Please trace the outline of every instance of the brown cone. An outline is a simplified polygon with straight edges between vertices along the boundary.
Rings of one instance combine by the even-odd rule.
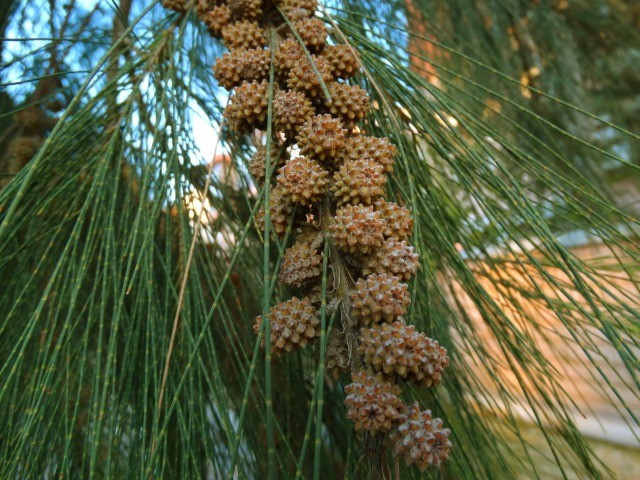
[[[275,94],[273,102],[273,113],[275,129],[285,134],[288,139],[295,137],[300,127],[314,115],[315,111],[311,102],[303,93],[293,90],[281,90]]]
[[[330,190],[335,198],[338,206],[346,204],[362,204],[369,205],[378,198],[384,195],[384,187],[386,183],[386,176],[383,172],[383,168],[378,164],[368,159],[346,161],[333,176],[333,183],[330,188]]]
[[[432,418],[430,410],[420,411],[418,404],[413,404],[402,420],[402,422],[389,438],[394,445],[394,454],[398,457],[404,457],[408,465],[414,463],[421,471],[430,466],[437,467],[447,459],[452,445],[449,439],[450,430],[442,427],[442,420],[438,418]]]
[[[232,13],[233,18],[240,20],[257,20],[262,14],[262,0],[227,0],[227,5]]]
[[[279,3],[282,10],[292,22],[299,19],[302,19],[301,15],[308,17],[312,16],[318,8],[318,0],[281,0]],[[303,13],[299,12],[304,9]]]
[[[279,185],[270,190],[270,207],[269,211],[271,223],[276,234],[280,236],[284,235],[288,228],[289,222],[294,210],[294,206],[291,201],[288,195]],[[260,230],[264,232],[264,225],[265,215],[264,208],[261,208],[256,217]]]
[[[245,132],[255,129],[264,127],[267,118],[268,100],[268,93],[269,85],[267,81],[258,82],[255,81],[251,82],[244,82],[236,88],[235,93],[230,99],[230,103],[225,109],[223,115],[228,122],[231,129],[237,132]]]
[[[320,76],[316,74],[311,63],[306,56],[302,57],[293,65],[289,71],[287,79],[287,85],[289,88],[304,92],[309,98],[315,98],[323,95],[322,88],[322,81],[326,85],[332,81],[331,68],[324,58],[311,55],[311,58]]]
[[[347,205],[338,209],[335,216],[330,220],[329,230],[336,245],[344,251],[351,253],[358,253],[367,254],[371,253],[382,245],[383,237],[382,232],[384,225],[380,218],[379,214],[370,206],[355,205],[357,206]]]
[[[267,43],[266,36],[264,30],[259,26],[257,22],[247,21],[241,21],[226,25],[222,29],[222,34],[224,45],[230,50],[241,48],[248,49],[264,47]]]
[[[388,202],[383,199],[380,199],[375,202],[374,207],[376,211],[380,213],[381,218],[385,224],[384,233],[385,238],[392,237],[401,240],[405,239],[411,236],[413,232],[413,219],[410,211],[404,207],[392,202]]]
[[[325,361],[325,370],[328,375],[336,379],[349,368],[350,360],[348,344],[345,335],[335,329],[331,334],[327,347]]]
[[[211,35],[218,38],[221,37],[223,28],[230,24],[232,17],[232,13],[230,9],[227,5],[218,5],[203,13],[200,16],[202,20],[206,25]]]
[[[343,156],[344,160],[355,160],[365,158],[370,159],[381,165],[386,173],[392,172],[395,157],[397,153],[397,149],[394,145],[390,144],[387,138],[383,138],[363,136],[356,136],[348,139],[345,145]]]
[[[338,157],[344,145],[347,131],[343,127],[342,122],[338,119],[334,118],[327,114],[323,115],[315,115],[308,120],[300,127],[298,136],[296,137],[300,150],[302,154],[326,162],[331,162]]]
[[[292,37],[281,42],[280,43],[274,53],[274,66],[278,77],[286,79],[291,69],[298,63],[305,59],[305,54],[300,44]]]
[[[351,383],[345,387],[346,397],[343,404],[348,408],[347,415],[354,423],[355,430],[365,430],[373,433],[389,431],[397,422],[405,410],[405,406],[398,396],[401,392],[399,386],[384,381],[381,376],[360,371],[353,374]]]
[[[365,276],[373,273],[394,275],[408,281],[416,272],[419,266],[418,256],[415,252],[413,246],[408,245],[406,241],[399,241],[394,238],[388,238],[380,249],[375,251],[372,255],[364,259],[362,272]]]
[[[346,79],[351,77],[359,71],[359,66],[357,57],[355,55],[355,48],[342,44],[326,46],[321,56],[327,60],[331,67],[331,71],[334,78]]]
[[[300,300],[295,296],[289,300],[278,304],[272,307],[269,312],[269,317],[271,324],[271,349],[272,353],[279,354],[290,351],[294,349],[306,346],[311,339],[320,335],[320,329],[318,328],[320,321],[317,314],[317,310],[312,306],[308,298]],[[258,316],[254,325],[254,333],[258,333],[262,323],[262,316]],[[262,344],[264,347],[264,339]]]
[[[407,284],[401,283],[399,278],[385,274],[374,274],[358,280],[349,295],[351,300],[353,317],[362,325],[368,325],[372,323],[387,322],[393,322],[406,313],[410,302],[410,295]]]
[[[303,239],[298,239],[293,246],[285,250],[283,257],[279,275],[280,281],[288,286],[293,286],[299,288],[313,280],[318,278],[321,274],[322,256],[318,251],[317,247]]]
[[[397,376],[427,387],[438,385],[441,381],[443,371],[449,364],[449,358],[445,349],[436,341],[419,332],[411,325],[407,325],[400,320],[389,324],[374,325],[370,328],[361,329],[359,352],[363,357],[364,362],[376,370],[390,376]]]
[[[310,52],[318,52],[322,50],[325,45],[327,35],[327,31],[324,22],[317,18],[305,18],[294,23],[294,27],[298,33],[304,44]]]
[[[344,83],[333,82],[327,85],[331,97],[331,101],[323,97],[319,97],[324,103],[324,109],[332,115],[341,119],[346,124],[353,124],[366,116],[369,108],[369,95],[365,90],[356,85],[352,86]]]
[[[186,0],[162,0],[162,3],[163,7],[179,12],[184,12],[186,8]]]
[[[278,183],[287,193],[293,202],[308,205],[315,203],[323,196],[326,190],[328,182],[328,173],[317,161],[304,157],[297,157],[286,162],[281,169],[277,178]]]

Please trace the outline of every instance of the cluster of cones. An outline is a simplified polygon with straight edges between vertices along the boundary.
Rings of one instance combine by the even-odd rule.
[[[272,104],[272,141],[280,146],[271,161],[278,174],[265,180],[267,154],[259,144],[248,168],[258,185],[271,180],[269,215],[275,233],[282,236],[294,221],[295,242],[285,252],[279,276],[281,282],[300,294],[270,308],[271,348],[275,355],[302,348],[320,334],[319,304],[322,298],[321,283],[324,238],[329,238],[333,282],[325,293],[332,305],[339,304],[343,313],[344,332],[334,328],[327,347],[327,370],[335,375],[350,369],[352,382],[345,387],[345,404],[356,429],[386,438],[395,454],[423,469],[444,462],[450,451],[449,432],[429,410],[421,411],[417,405],[406,406],[400,398],[402,383],[409,382],[425,387],[437,386],[449,361],[445,348],[403,321],[411,301],[407,282],[418,270],[418,256],[408,241],[414,227],[410,210],[384,199],[387,174],[392,171],[397,150],[386,138],[368,136],[355,125],[366,117],[370,99],[365,89],[345,82],[360,70],[356,51],[348,44],[327,44],[327,29],[323,21],[315,16],[317,0],[203,0],[194,3],[198,15],[213,36],[220,38],[230,51],[217,60],[212,70],[220,86],[234,91],[224,113],[228,128],[240,134],[267,129],[269,100]],[[165,6],[181,12],[195,2],[164,0]],[[259,315],[253,328],[258,332],[263,320]],[[268,81],[273,61],[274,83]],[[335,285],[353,278],[349,285]]]

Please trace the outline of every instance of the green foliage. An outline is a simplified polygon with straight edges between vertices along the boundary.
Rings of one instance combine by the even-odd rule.
[[[193,142],[193,120],[203,113],[218,129],[224,102],[209,69],[219,48],[190,15],[169,14],[151,2],[141,2],[116,37],[88,11],[75,15],[73,49],[65,49],[62,6],[54,9],[50,39],[5,62],[23,77],[2,79],[13,101],[1,104],[6,121],[16,109],[32,104],[30,88],[52,73],[61,81],[38,105],[55,96],[69,101],[37,155],[0,192],[0,454],[0,478],[223,478],[267,478],[269,455],[275,460],[276,477],[364,478],[379,469],[346,419],[342,391],[345,382],[324,379],[325,334],[340,327],[340,314],[323,310],[324,336],[313,348],[270,361],[253,331],[254,318],[288,293],[277,282],[277,271],[288,237],[265,242],[254,218],[269,189],[255,192],[245,168],[252,149],[247,138],[228,138],[221,132],[217,152],[231,157],[213,170]],[[527,409],[549,452],[561,475],[602,479],[607,473],[574,423],[574,403],[543,347],[563,342],[579,347],[612,404],[637,425],[638,420],[619,390],[621,378],[631,377],[633,395],[639,395],[638,363],[640,303],[637,286],[624,288],[615,277],[637,278],[640,255],[637,210],[618,205],[609,187],[612,178],[638,176],[638,118],[634,116],[639,76],[628,63],[628,56],[638,55],[636,21],[618,1],[596,16],[593,2],[578,2],[565,12],[547,3],[414,0],[407,15],[405,2],[347,1],[322,10],[336,42],[347,40],[359,49],[365,71],[358,79],[376,101],[369,118],[372,134],[389,137],[401,151],[388,193],[414,210],[414,241],[423,265],[413,283],[410,321],[448,348],[452,362],[442,386],[430,393],[409,392],[452,428],[454,449],[448,464],[426,476],[453,478],[514,478],[518,471],[537,472],[530,445],[523,435],[519,409]],[[603,243],[607,257],[600,262],[580,260],[563,241],[578,229]],[[613,359],[600,340],[607,338],[629,373],[612,371]],[[54,73],[42,68],[53,50],[68,53]],[[25,2],[18,2],[14,26],[36,15]],[[564,329],[550,332],[538,313],[550,310]],[[419,478],[419,472],[400,466],[402,478]],[[210,216],[202,215],[195,199],[206,204]],[[534,66],[542,72],[522,85]],[[121,18],[110,1],[109,18]]]

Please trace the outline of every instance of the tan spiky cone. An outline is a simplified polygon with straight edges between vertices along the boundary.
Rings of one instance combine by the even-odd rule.
[[[217,80],[218,84],[227,90],[230,90],[238,85],[240,85],[244,79],[241,76],[241,63],[245,50],[241,49],[237,49],[229,53],[225,53],[217,59],[213,66],[214,78]]]
[[[327,85],[331,98],[330,100],[324,97],[319,97],[323,102],[324,110],[333,116],[339,118],[347,125],[353,125],[365,117],[369,109],[369,95],[365,90],[356,85],[350,85],[343,83],[333,82]]]
[[[346,205],[337,210],[335,216],[331,218],[329,226],[329,231],[335,243],[341,250],[351,253],[370,254],[380,247],[383,241],[383,233],[384,225],[378,212],[375,212],[371,206],[355,205]]]
[[[254,129],[264,128],[266,122],[268,109],[268,98],[269,82],[265,80],[261,82],[244,82],[235,89],[235,93],[230,97],[230,102],[224,110],[223,114],[231,129],[240,132],[248,132]]]
[[[173,10],[180,13],[184,12],[186,7],[187,1],[185,0],[162,0],[162,4],[165,8]]]
[[[262,10],[263,0],[227,0],[227,5],[231,12],[234,19],[241,20],[257,20],[262,14]]]
[[[325,47],[322,53],[322,57],[326,59],[331,68],[331,72],[335,79],[348,79],[355,75],[359,70],[359,63],[357,55],[352,47],[342,44],[330,45]]]
[[[344,147],[347,131],[340,120],[327,114],[322,115],[315,115],[308,120],[301,126],[297,137],[296,137],[301,154],[314,158],[326,163],[333,163],[334,159],[338,158],[342,148]]]
[[[361,371],[352,374],[352,382],[345,387],[345,397],[344,404],[348,408],[347,415],[353,421],[356,430],[365,430],[372,433],[389,431],[401,418],[406,409],[402,401],[398,396],[401,392],[400,387],[386,381],[379,375]]]
[[[405,240],[399,241],[394,238],[389,238],[384,243],[382,247],[369,256],[363,259],[362,268],[363,275],[369,275],[374,273],[394,275],[408,281],[416,272],[419,267],[419,259],[412,246],[407,244]]]
[[[420,470],[424,470],[430,466],[438,467],[448,458],[452,445],[449,439],[450,430],[442,427],[442,419],[432,417],[430,410],[421,411],[418,405],[414,403],[403,417],[399,426],[390,436],[390,440],[394,446],[394,456],[403,457],[408,464],[416,464]]]
[[[388,202],[383,199],[379,199],[374,204],[374,209],[379,213],[381,218],[384,223],[384,236],[388,238],[390,237],[402,240],[411,236],[413,232],[413,219],[410,211],[406,208],[392,202]]]
[[[290,218],[294,211],[294,205],[291,201],[287,193],[281,187],[277,186],[271,189],[269,202],[270,204],[269,214],[271,223],[276,234],[280,236],[284,235],[288,228]],[[262,207],[255,217],[260,231],[264,231],[264,227],[265,213]]]
[[[270,63],[270,51],[261,49],[238,49],[225,54],[216,61],[213,68],[215,77],[219,84],[228,90],[230,90],[245,81],[249,82],[266,80],[268,78]]]
[[[304,14],[308,17],[312,16],[318,8],[318,0],[279,0],[278,2],[283,12],[291,19],[291,14],[300,15],[299,10],[304,10]]]
[[[304,285],[309,284],[313,281],[318,279],[321,274],[322,262],[322,255],[318,252],[318,248],[314,242],[309,242],[303,237],[302,239],[298,238],[294,245],[285,250],[282,261],[279,274],[279,278],[282,283],[286,285],[300,288]]]
[[[292,202],[304,205],[310,205],[319,201],[325,193],[329,180],[329,173],[318,162],[312,159],[304,157],[296,157],[286,162],[284,166],[280,169],[277,179],[278,184],[287,192]]]
[[[344,161],[362,159],[370,159],[381,165],[386,173],[390,173],[393,169],[394,161],[397,151],[395,146],[389,143],[387,138],[372,137],[361,135],[352,137],[346,141],[342,156]]]
[[[386,274],[374,274],[360,279],[356,282],[355,287],[350,293],[353,317],[362,325],[368,325],[381,322],[393,322],[406,313],[410,302],[410,295],[407,284],[401,283],[399,278]]]
[[[386,176],[383,172],[383,167],[369,159],[361,159],[345,162],[333,176],[333,181],[330,190],[334,197],[338,206],[349,204],[355,205],[359,204],[370,205],[375,200],[384,194],[384,187],[387,180]]]
[[[266,46],[267,40],[265,31],[261,28],[257,22],[245,20],[240,22],[231,23],[223,27],[221,31],[223,39],[224,45],[230,50],[241,48],[246,49],[258,48]]]
[[[299,348],[305,347],[310,340],[320,335],[319,325],[320,321],[316,310],[307,297],[301,300],[293,296],[290,300],[278,304],[270,308],[269,317],[271,324],[271,347],[272,353],[279,354]],[[258,316],[254,325],[254,332],[258,334],[262,323],[262,316]]]
[[[363,357],[364,362],[375,370],[390,376],[396,376],[426,387],[436,386],[441,382],[443,370],[449,365],[449,358],[445,349],[436,341],[417,331],[413,325],[406,325],[404,321],[400,320],[389,324],[374,325],[370,328],[361,328],[360,341],[358,351]]]
[[[290,70],[298,63],[302,61],[306,58],[303,48],[301,46],[295,38],[289,38],[279,43],[279,44],[274,53],[274,65],[276,73],[280,79],[287,79]]]
[[[210,34],[216,37],[221,37],[223,28],[230,24],[232,20],[232,13],[230,8],[226,5],[217,5],[201,14],[201,18],[207,27]]]
[[[327,61],[323,58],[315,55],[310,55],[311,61],[305,56],[301,57],[290,69],[287,77],[287,84],[288,88],[294,89],[305,93],[308,97],[313,98],[323,96],[322,83],[326,85],[332,81],[331,68]],[[318,75],[314,69],[313,66],[318,70]]]
[[[222,2],[215,0],[197,0],[195,4],[197,14],[200,19],[204,22],[204,15],[213,9],[217,5]]]
[[[281,90],[275,93],[273,104],[273,110],[274,124],[276,131],[283,132],[288,139],[295,138],[301,126],[315,114],[315,110],[310,100],[301,92],[293,90]]]
[[[250,173],[256,182],[261,186],[264,182],[266,171],[266,147],[262,145],[258,146],[249,163],[248,168]],[[277,159],[277,163],[274,164],[277,153],[272,146],[271,156],[272,172],[284,163],[285,160],[284,155]]]
[[[309,51],[317,53],[321,51],[325,46],[327,35],[327,30],[323,21],[317,18],[305,18],[295,22],[293,25],[303,43]]]
[[[342,332],[336,331],[335,328],[331,335],[327,347],[325,361],[325,370],[327,374],[335,379],[339,378],[340,375],[348,370],[350,363],[350,355],[346,337]]]

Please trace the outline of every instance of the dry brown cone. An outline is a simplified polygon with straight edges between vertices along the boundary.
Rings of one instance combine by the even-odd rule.
[[[383,240],[383,232],[384,225],[378,212],[375,212],[371,206],[355,205],[357,206],[347,205],[338,209],[335,216],[330,220],[329,231],[334,241],[339,248],[346,252],[353,253],[369,254],[381,247]]]
[[[317,161],[304,157],[296,157],[286,162],[280,170],[277,180],[278,184],[285,190],[293,202],[305,205],[310,205],[320,200],[326,191],[329,180],[329,174]]]
[[[359,70],[358,58],[354,48],[344,44],[326,46],[321,56],[326,59],[330,65],[332,74],[334,78],[346,79],[353,77]]]
[[[301,92],[293,90],[281,90],[275,94],[273,102],[273,114],[275,130],[284,133],[287,139],[295,138],[299,128],[316,113],[310,100]]]
[[[270,206],[270,210],[269,211],[271,223],[276,234],[280,236],[284,235],[288,228],[290,218],[294,211],[294,207],[287,193],[279,185],[271,189],[269,202]],[[264,231],[264,226],[265,215],[264,208],[261,208],[256,217],[257,223],[261,231]]]
[[[430,466],[437,467],[447,460],[452,446],[449,438],[451,431],[442,427],[442,420],[438,418],[432,418],[430,410],[420,411],[418,404],[413,404],[403,417],[402,422],[389,438],[394,445],[394,455],[398,457],[404,457],[407,464],[415,463],[421,471]]]
[[[249,163],[248,168],[250,173],[256,182],[263,183],[266,175],[266,147],[262,146],[259,146],[256,151],[253,155]]]
[[[363,260],[362,274],[367,275],[377,273],[394,275],[408,281],[416,272],[419,266],[419,257],[415,252],[413,246],[408,245],[406,241],[399,241],[394,238],[389,238],[384,243],[382,247],[374,252],[371,256],[367,257]]]
[[[333,183],[330,188],[330,190],[335,198],[338,206],[346,204],[362,204],[369,205],[378,198],[384,195],[384,187],[387,180],[386,176],[383,172],[383,167],[369,159],[361,159],[346,161],[333,176]]]
[[[413,232],[413,219],[410,211],[406,208],[392,202],[388,202],[383,199],[378,199],[374,205],[375,210],[380,213],[381,218],[384,223],[384,237],[392,237],[401,240],[405,239],[411,236]]]
[[[336,117],[342,119],[345,124],[351,125],[365,117],[369,108],[369,95],[365,90],[356,85],[350,85],[343,83],[333,82],[327,85],[331,97],[331,101],[323,97],[319,97],[323,102],[326,111]]]
[[[319,320],[316,308],[314,308],[308,298],[300,299],[293,297],[289,300],[278,304],[272,307],[269,312],[269,317],[271,324],[271,351],[276,355],[306,346],[311,339],[320,335]],[[262,322],[262,316],[258,316],[254,325],[254,332],[258,335]],[[264,339],[262,345],[264,346]]]
[[[307,49],[313,52],[320,52],[325,46],[327,34],[327,30],[324,22],[317,18],[306,18],[301,20],[296,21],[293,25]]]
[[[186,8],[186,0],[162,0],[162,4],[165,8],[173,10],[177,12],[184,12]]]
[[[353,374],[351,383],[345,387],[346,397],[343,404],[348,408],[347,415],[354,423],[355,430],[365,430],[372,433],[389,431],[401,419],[406,407],[398,396],[401,392],[399,386],[384,381],[381,376],[360,371]]]
[[[286,79],[291,69],[297,64],[301,62],[305,59],[305,54],[303,49],[296,39],[292,38],[282,40],[274,52],[274,65],[276,73],[280,79]]]
[[[244,80],[241,76],[241,64],[245,51],[242,49],[237,49],[229,53],[225,53],[220,57],[218,57],[213,67],[214,77],[217,80],[218,84],[227,90],[230,90],[240,84]]]
[[[400,278],[386,274],[372,274],[357,281],[354,288],[349,294],[352,306],[353,317],[362,325],[368,325],[381,322],[393,322],[406,313],[410,302],[410,294],[407,284],[400,282]]]
[[[235,93],[230,99],[230,103],[225,109],[223,115],[228,122],[231,129],[239,133],[245,132],[264,127],[267,117],[269,84],[267,80],[260,82],[244,82],[236,88]]]
[[[205,14],[215,7],[218,1],[214,0],[198,0],[196,3],[196,10],[198,17],[202,19]]]
[[[289,71],[287,79],[287,85],[289,88],[304,92],[311,98],[315,98],[323,95],[322,88],[322,81],[326,85],[332,81],[331,68],[327,61],[323,58],[315,55],[310,56],[317,69],[320,76],[317,75],[306,56],[302,57],[293,65]]]
[[[260,49],[251,49],[244,51],[241,57],[240,68],[241,77],[245,80],[250,81],[255,80],[259,81],[268,78],[271,59],[271,52],[267,49],[258,48]]]
[[[226,5],[218,5],[201,14],[200,17],[207,27],[211,35],[219,38],[222,34],[223,28],[230,24],[232,17],[231,9]]]
[[[344,160],[354,160],[364,158],[370,159],[381,165],[386,173],[390,173],[393,169],[394,159],[397,154],[397,150],[395,146],[389,143],[388,138],[383,138],[364,136],[357,136],[348,138],[343,153]]]
[[[261,49],[253,49],[247,50],[241,49],[237,49],[218,58],[213,68],[215,77],[219,84],[229,91],[238,85],[243,81],[259,81],[267,79],[269,73],[270,61],[270,54],[269,50]]]
[[[344,145],[347,131],[340,120],[327,115],[315,115],[304,123],[299,130],[299,134],[296,138],[301,152],[303,154],[322,161],[331,163],[338,157]]]
[[[349,368],[350,358],[347,340],[344,334],[338,331],[334,330],[331,335],[328,342],[325,357],[325,372],[331,377],[336,379]]]
[[[390,376],[397,376],[427,387],[439,385],[441,381],[443,371],[449,364],[449,358],[445,349],[436,341],[417,331],[413,325],[407,325],[400,320],[392,323],[385,323],[361,329],[358,350],[363,357],[364,362],[375,370]]]
[[[304,15],[308,17],[312,16],[318,8],[318,0],[281,0],[279,3],[282,10],[288,17],[290,21],[295,21],[294,18],[298,20],[298,15]],[[301,13],[300,10],[304,10],[304,13]]]
[[[300,288],[305,285],[318,278],[321,274],[322,255],[318,251],[317,247],[306,241],[298,239],[293,246],[285,250],[283,257],[279,275],[280,281],[286,285]]]
[[[265,163],[266,159],[266,146],[259,146],[256,152],[254,153],[248,166],[249,171],[254,179],[256,181],[260,184],[264,183],[266,172],[266,167]],[[280,157],[274,167],[274,169],[284,163],[284,158]],[[275,153],[272,148],[271,157],[272,166],[274,163],[274,157]]]
[[[264,47],[267,43],[265,32],[256,22],[248,21],[242,21],[229,24],[222,28],[223,44],[230,50],[241,48],[248,49]]]
[[[262,0],[228,0],[227,4],[234,18],[240,20],[257,20],[262,14]]]

